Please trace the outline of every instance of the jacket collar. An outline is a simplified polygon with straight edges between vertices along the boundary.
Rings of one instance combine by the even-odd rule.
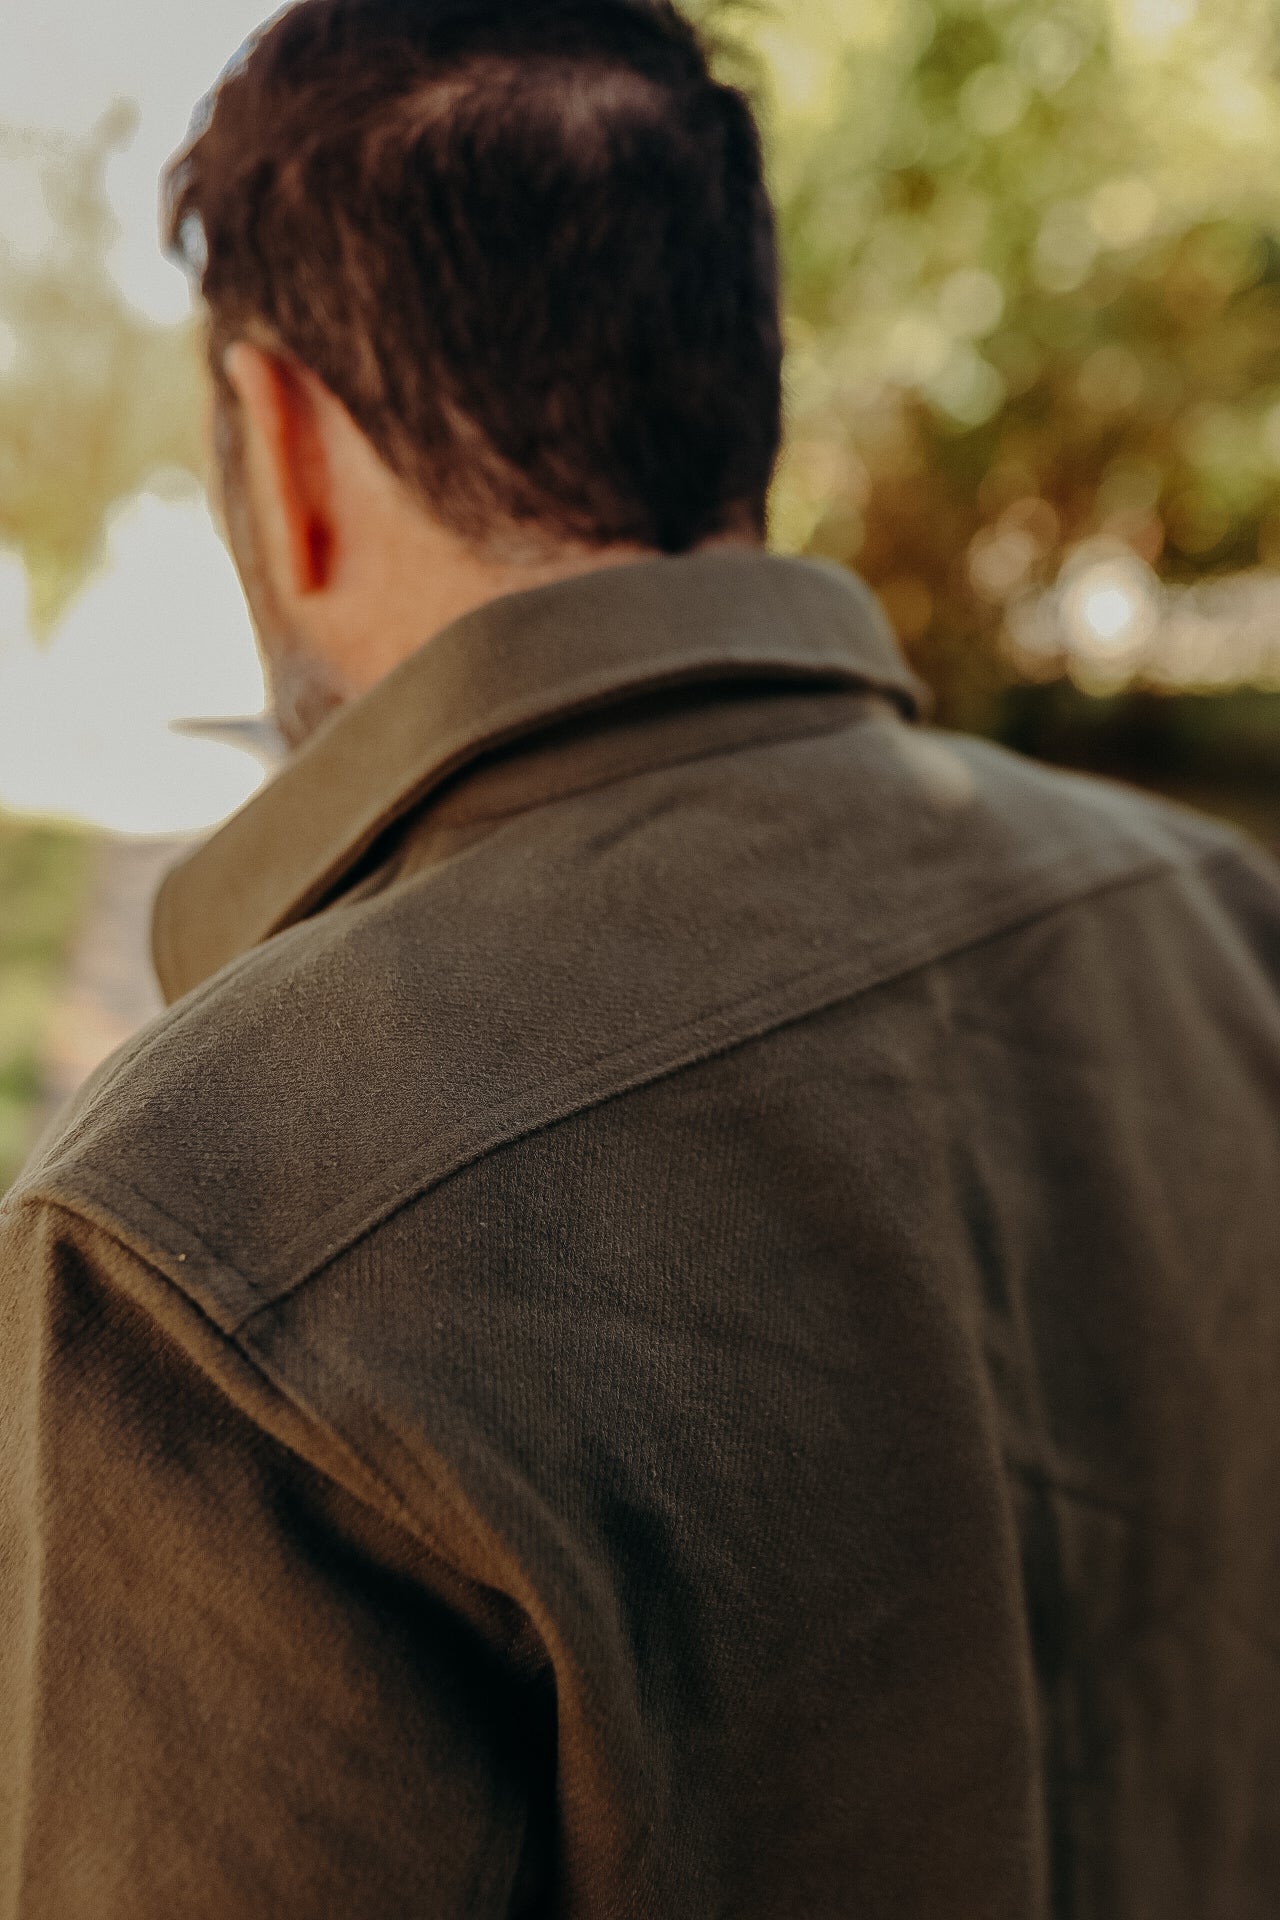
[[[254,799],[165,880],[157,899],[153,929],[154,962],[167,998],[173,1001],[237,955],[321,908],[379,837],[470,762],[557,722],[665,688],[750,679],[859,686],[886,694],[910,714],[919,711],[924,692],[902,659],[878,605],[860,581],[836,566],[747,550],[724,550],[637,562],[494,600],[442,630],[359,700],[335,714]]]

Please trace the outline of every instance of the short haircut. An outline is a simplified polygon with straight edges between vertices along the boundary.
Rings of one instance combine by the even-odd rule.
[[[675,554],[721,533],[760,532],[781,429],[781,347],[774,226],[755,121],[744,95],[714,79],[697,32],[666,0],[302,0],[263,28],[215,90],[165,181],[168,244],[200,279],[216,366],[231,339],[253,337],[312,371],[341,401],[384,460],[446,526],[479,543],[514,532],[585,544],[634,543]]]

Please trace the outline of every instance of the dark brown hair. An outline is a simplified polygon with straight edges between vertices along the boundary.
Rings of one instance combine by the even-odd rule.
[[[755,123],[744,96],[712,79],[699,37],[665,0],[303,0],[264,29],[220,83],[166,182],[168,242],[200,278],[216,358],[230,339],[254,334],[314,372],[343,403],[384,459],[450,527],[478,541],[515,528],[586,543],[634,542],[676,553],[720,532],[761,528],[780,431],[780,339],[774,234]]]

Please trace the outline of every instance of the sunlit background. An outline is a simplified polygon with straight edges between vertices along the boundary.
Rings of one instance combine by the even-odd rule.
[[[114,0],[90,10],[72,0],[7,0],[0,14],[0,533],[10,552],[0,563],[0,806],[142,835],[206,829],[246,798],[262,775],[260,764],[228,744],[173,731],[174,720],[250,713],[262,705],[261,679],[238,588],[199,498],[188,291],[183,276],[161,256],[156,237],[156,176],[183,137],[193,105],[262,14],[259,5],[217,0],[196,6],[157,0]]]
[[[844,560],[866,574],[936,696],[940,720],[1192,799],[1280,844],[1280,15],[1272,0],[701,0],[726,72],[754,91],[766,130],[787,255],[789,447],[773,504],[775,543]],[[156,180],[196,101],[262,16],[256,0],[6,0],[0,15],[0,1182],[39,1112],[149,1008],[143,928],[149,886],[181,836],[204,832],[246,799],[265,775],[252,726],[263,688],[237,585],[201,502],[197,351],[185,283],[156,247]]]

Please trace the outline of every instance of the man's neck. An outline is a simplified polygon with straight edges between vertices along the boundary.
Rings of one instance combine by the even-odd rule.
[[[365,606],[344,635],[335,636],[333,663],[354,698],[370,688],[447,626],[495,599],[581,575],[658,557],[654,550],[635,544],[566,547],[531,558],[496,558],[468,546],[437,524],[425,521],[407,531],[394,552],[386,552],[380,577],[369,579]],[[734,534],[715,538],[703,544],[705,548],[755,546],[761,542]]]

